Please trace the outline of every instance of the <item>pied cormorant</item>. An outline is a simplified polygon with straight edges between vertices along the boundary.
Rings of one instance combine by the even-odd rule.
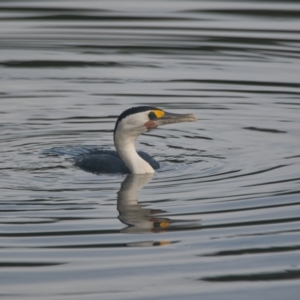
[[[141,174],[154,173],[154,170],[159,168],[159,163],[154,160],[151,156],[144,152],[140,151],[137,152],[135,148],[135,142],[139,135],[145,132],[163,125],[182,122],[193,122],[198,119],[192,114],[178,114],[168,113],[158,108],[150,106],[139,106],[125,110],[118,118],[114,130],[114,144],[117,151],[103,150],[92,150],[87,154],[75,158],[75,165],[84,170],[94,173],[124,173]]]

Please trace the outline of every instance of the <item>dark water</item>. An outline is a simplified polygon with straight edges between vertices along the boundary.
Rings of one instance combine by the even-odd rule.
[[[1,131],[0,194],[0,295],[3,299],[298,299],[300,291],[300,187],[300,74],[300,5],[295,1],[89,1],[0,1],[0,8],[0,125]],[[199,119],[198,123],[175,124],[148,133],[139,138],[138,148],[152,154],[161,164],[161,170],[150,176],[93,175],[74,167],[70,156],[91,147],[113,148],[112,133],[116,117],[127,107],[148,104],[176,113],[195,113]],[[54,156],[46,152],[53,147],[61,147],[72,155]]]

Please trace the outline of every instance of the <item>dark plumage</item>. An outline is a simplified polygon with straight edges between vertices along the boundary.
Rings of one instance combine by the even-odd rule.
[[[108,150],[92,150],[90,153],[76,157],[75,160],[75,165],[85,171],[95,173],[116,173],[129,174],[130,172],[129,170],[121,159],[116,151]],[[139,156],[149,163],[153,169],[159,169],[160,166],[158,162],[155,160],[148,154],[142,151],[138,151]]]

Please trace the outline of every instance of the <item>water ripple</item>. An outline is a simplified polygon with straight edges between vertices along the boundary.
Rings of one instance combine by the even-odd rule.
[[[183,1],[129,1],[73,2],[71,7],[69,1],[54,2],[2,1],[0,7],[1,21],[1,104],[0,219],[1,261],[0,288],[2,297],[29,299],[99,298],[112,299],[193,299],[203,298],[238,299],[297,299],[299,290],[299,180],[299,72],[299,5],[295,1],[270,3],[266,1]],[[153,105],[174,113],[194,113],[199,119],[198,123],[176,124],[143,134],[137,141],[137,148],[148,153],[161,163],[161,168],[151,177],[89,174],[75,167],[73,157],[97,148],[113,149],[113,124],[123,110],[136,105]]]

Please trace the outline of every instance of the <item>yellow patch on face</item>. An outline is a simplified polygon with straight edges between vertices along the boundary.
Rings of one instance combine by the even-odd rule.
[[[159,110],[153,110],[153,113],[157,116],[155,117],[159,118],[163,117],[165,113],[163,112],[165,111]]]

